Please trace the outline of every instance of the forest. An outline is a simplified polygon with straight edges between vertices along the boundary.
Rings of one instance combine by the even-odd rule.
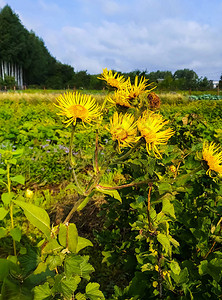
[[[2,90],[16,88],[33,88],[56,89],[75,89],[83,88],[85,89],[100,90],[104,88],[105,84],[98,79],[98,74],[90,74],[85,70],[75,71],[73,66],[61,63],[49,52],[43,40],[32,31],[28,31],[21,22],[18,15],[12,10],[10,6],[6,5],[0,12],[0,87]],[[134,70],[127,73],[118,72],[126,78],[130,77],[133,82],[136,76],[143,76],[153,82],[162,90],[209,90],[213,88],[212,80],[207,79],[207,77],[198,77],[195,71],[188,69],[182,69],[174,72],[168,71],[160,71]],[[220,88],[222,85],[221,83],[222,77],[221,75]]]

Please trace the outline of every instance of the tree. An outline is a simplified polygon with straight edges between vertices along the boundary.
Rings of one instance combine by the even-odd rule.
[[[185,69],[181,70],[177,70],[173,75],[175,80],[181,80],[177,83],[180,83],[179,88],[180,89],[184,89],[186,90],[193,89],[197,88],[197,84],[198,76],[193,70]]]

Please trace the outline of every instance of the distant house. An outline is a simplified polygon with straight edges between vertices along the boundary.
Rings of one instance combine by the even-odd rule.
[[[213,80],[211,81],[213,85],[213,88],[217,88],[219,85],[219,81],[217,80]]]

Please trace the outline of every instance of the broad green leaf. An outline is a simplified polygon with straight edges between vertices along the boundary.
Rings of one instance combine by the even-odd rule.
[[[23,154],[24,150],[23,148],[21,149],[17,149],[14,151],[12,153],[13,156],[21,156]]]
[[[34,271],[33,274],[38,275],[36,274],[40,274],[46,271],[47,267],[47,263],[45,262],[40,262],[37,267]]]
[[[13,181],[16,182],[20,184],[25,184],[25,177],[21,175],[18,175],[10,178],[12,182]]]
[[[85,295],[79,292],[79,294],[78,292],[75,296],[76,300],[86,300],[86,299]]]
[[[0,282],[2,282],[8,275],[11,269],[12,271],[16,270],[16,265],[9,260],[7,259],[0,258]]]
[[[65,272],[67,277],[69,277],[78,275],[86,279],[87,280],[91,279],[90,278],[89,274],[94,271],[94,269],[91,264],[88,263],[89,257],[90,256],[86,256],[74,255],[75,254],[67,256],[67,257],[64,264]]]
[[[49,216],[45,210],[32,204],[17,200],[13,200],[15,204],[22,208],[28,220],[41,231],[45,234],[48,239],[50,239],[51,230],[50,227],[50,220]]]
[[[34,300],[42,300],[46,299],[52,295],[51,288],[50,290],[49,284],[50,283],[46,282],[42,285],[41,285],[34,287]]]
[[[5,279],[2,285],[1,292],[1,300],[33,300],[33,294],[32,290],[24,285],[21,285],[19,281],[13,280],[10,278],[5,278]],[[20,273],[18,273],[14,275],[20,275]]]
[[[181,271],[181,269],[178,263],[179,262],[173,261],[171,262],[170,263],[170,268],[174,274],[179,275]]]
[[[46,262],[48,265],[50,270],[53,270],[59,266],[61,266],[63,261],[62,257],[59,255],[49,255],[46,260]]]
[[[169,215],[174,218],[176,218],[173,204],[170,202],[170,198],[171,198],[173,197],[169,194],[167,194],[163,197],[162,198],[162,210],[165,214]]]
[[[160,242],[167,254],[171,255],[171,247],[170,242],[168,236],[167,236],[164,234],[161,233],[157,235],[157,240]]]
[[[4,207],[0,207],[0,220],[3,220],[6,216],[8,214],[9,210],[6,210]]]
[[[202,276],[208,274],[217,282],[219,282],[221,279],[221,269],[222,259],[216,258],[208,262],[209,261],[205,260],[201,261],[201,262],[199,266],[199,274]]]
[[[42,251],[45,253],[50,253],[58,251],[60,251],[63,247],[59,245],[59,244],[56,239],[53,239],[49,240],[49,241],[43,249]]]
[[[86,296],[91,300],[96,300],[105,299],[103,294],[99,289],[100,285],[97,283],[88,283],[86,287]]]
[[[7,235],[7,231],[4,227],[0,227],[0,238],[5,237]]]
[[[13,198],[14,197],[14,193],[12,192],[8,193],[7,191],[7,193],[3,193],[1,196],[1,198],[5,206],[8,206]]]
[[[63,278],[60,283],[61,289],[62,294],[64,295],[64,299],[72,299],[72,296],[73,294],[77,288],[79,283],[80,283],[81,279],[79,276],[74,276],[76,277],[67,278]]]
[[[78,232],[75,224],[74,223],[70,223],[67,228],[67,247],[70,252],[76,253],[77,246],[78,242]]]
[[[120,196],[118,191],[114,189],[105,189],[101,187],[112,187],[110,185],[101,183],[101,186],[99,184],[96,188],[98,191],[103,193],[109,195],[120,202],[121,204],[122,202],[122,200]]]
[[[10,230],[10,234],[12,237],[14,241],[20,242],[22,234],[20,229],[18,228],[14,228]]]
[[[153,264],[149,263],[144,264],[141,268],[142,273],[143,272],[148,271],[152,271],[154,268]]]
[[[2,175],[6,174],[7,171],[1,168],[0,169],[0,175]]]
[[[93,246],[92,242],[89,240],[85,238],[81,237],[78,236],[78,242],[76,250],[76,254],[77,253],[81,250],[88,246]]]
[[[179,274],[175,274],[174,272],[171,272],[171,275],[175,282],[179,285],[183,284],[187,282],[188,282],[189,278],[189,273],[187,267],[185,267],[185,268],[181,270]]]
[[[65,249],[67,246],[67,226],[65,224],[61,223],[59,226],[59,232],[58,237],[60,245],[62,245]]]
[[[77,211],[81,211],[88,203],[91,199],[91,196],[87,196],[80,204],[77,208]]]
[[[17,159],[13,158],[11,159],[10,160],[9,158],[8,163],[16,165],[17,163]]]
[[[162,194],[166,192],[171,192],[172,190],[172,188],[170,184],[168,183],[163,182],[158,185],[159,193]]]

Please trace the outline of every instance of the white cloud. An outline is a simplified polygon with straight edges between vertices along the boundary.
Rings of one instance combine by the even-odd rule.
[[[2,8],[6,5],[6,1],[2,0],[0,0],[0,8]]]
[[[193,69],[197,72],[216,70],[219,72],[222,70],[222,63],[220,59],[222,44],[222,40],[217,38],[218,32],[213,31],[208,25],[201,25],[193,21],[183,21],[176,19],[165,19],[156,23],[145,25],[139,25],[134,22],[129,22],[123,26],[110,22],[104,22],[99,28],[88,23],[84,28],[72,27],[63,27],[60,32],[46,32],[44,39],[49,47],[51,52],[61,61],[72,65],[77,70],[88,70],[89,73],[100,73],[102,69],[106,67],[123,71],[130,71],[138,68],[150,71],[159,69],[162,70],[176,70],[182,68],[188,68]]]

